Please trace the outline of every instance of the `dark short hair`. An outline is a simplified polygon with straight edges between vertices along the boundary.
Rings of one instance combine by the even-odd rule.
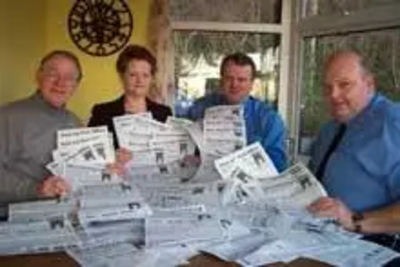
[[[228,63],[232,62],[236,65],[245,66],[250,66],[251,68],[252,74],[252,78],[253,80],[256,76],[256,66],[254,62],[249,56],[244,53],[240,52],[235,52],[237,53],[227,55],[222,61],[220,68],[220,75],[223,76],[225,69],[228,64]]]
[[[151,67],[151,73],[153,76],[156,72],[157,68],[157,63],[156,59],[150,51],[146,48],[142,46],[138,45],[128,45],[119,55],[116,64],[116,69],[119,74],[124,74],[127,69],[128,65],[131,60],[143,60],[149,63]]]
[[[43,57],[40,62],[40,68],[42,69],[47,62],[52,59],[56,57],[63,57],[71,60],[75,65],[78,70],[78,81],[82,79],[83,76],[81,64],[77,56],[73,53],[69,51],[65,50],[54,50],[50,52]]]

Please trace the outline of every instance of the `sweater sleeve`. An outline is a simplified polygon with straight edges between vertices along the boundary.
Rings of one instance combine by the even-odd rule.
[[[0,113],[0,188],[0,203],[6,204],[17,201],[37,198],[36,192],[37,180],[30,178],[28,173],[26,173],[18,169],[18,165],[15,161],[19,152],[18,147],[19,141],[18,134],[13,127],[16,123],[13,124],[11,120],[2,110]]]

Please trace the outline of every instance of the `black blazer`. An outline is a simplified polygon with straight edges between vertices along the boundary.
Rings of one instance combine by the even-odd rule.
[[[119,147],[115,130],[113,123],[113,117],[125,115],[126,113],[124,107],[124,96],[122,96],[117,99],[113,101],[94,105],[91,112],[91,116],[88,125],[89,127],[94,126],[107,126],[109,131],[112,132],[115,146],[117,148]],[[146,98],[147,109],[152,115],[154,119],[160,122],[165,122],[168,116],[172,116],[172,111],[169,107],[165,105],[159,104]]]

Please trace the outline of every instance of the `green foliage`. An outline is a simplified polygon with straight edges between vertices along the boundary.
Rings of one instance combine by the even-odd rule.
[[[325,104],[322,97],[322,68],[324,60],[333,52],[342,49],[353,49],[363,54],[366,60],[366,64],[374,75],[377,85],[377,90],[391,99],[398,102],[400,98],[399,78],[400,80],[400,50],[396,49],[400,46],[400,30],[388,30],[384,31],[352,34],[337,36],[328,36],[320,38],[310,38],[305,40],[303,55],[304,57],[303,75],[302,102],[304,106],[302,110],[302,135],[311,136],[316,134],[322,125],[328,118]]]

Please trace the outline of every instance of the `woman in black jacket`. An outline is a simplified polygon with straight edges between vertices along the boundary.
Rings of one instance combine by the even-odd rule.
[[[99,126],[106,125],[113,134],[115,147],[119,148],[117,139],[113,123],[113,117],[120,116],[126,114],[135,114],[145,112],[151,112],[153,118],[158,121],[165,122],[168,116],[172,115],[171,109],[167,106],[154,102],[147,97],[149,90],[156,72],[156,59],[146,48],[138,45],[128,45],[119,56],[116,63],[116,68],[120,78],[124,94],[117,99],[109,102],[97,104],[92,108],[91,117],[87,126]]]

